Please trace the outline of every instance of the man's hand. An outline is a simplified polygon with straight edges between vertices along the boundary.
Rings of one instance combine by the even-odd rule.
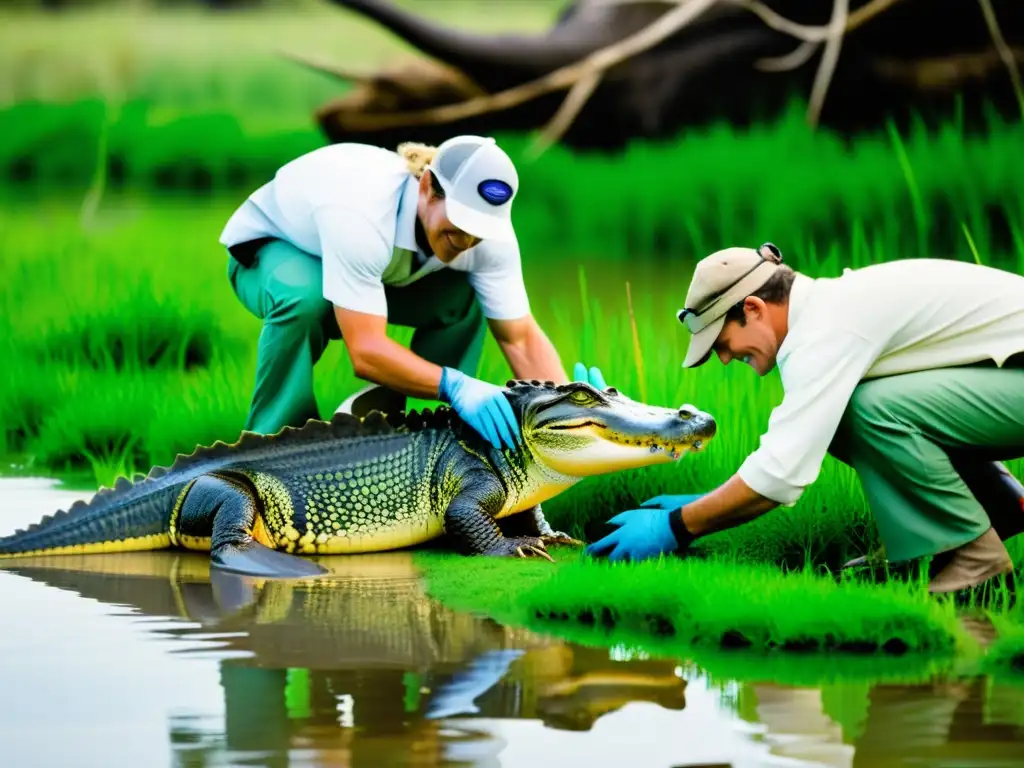
[[[610,519],[608,524],[622,526],[597,542],[587,547],[585,551],[588,555],[600,557],[607,554],[609,561],[638,561],[664,554],[684,551],[695,538],[684,528],[678,509],[668,511],[656,508],[628,510]]]
[[[503,444],[509,449],[514,449],[521,438],[518,422],[503,389],[497,386],[466,375],[456,369],[444,367],[437,396],[443,401],[450,403],[460,416],[490,442],[495,449],[500,450]]]
[[[587,368],[582,362],[576,362],[574,369],[574,376],[573,380],[576,382],[585,382],[599,390],[603,390],[608,388],[601,371],[596,367]]]
[[[720,487],[707,494],[661,495],[645,501],[639,509],[630,510],[610,519],[608,524],[623,526],[587,548],[588,555],[600,556],[610,552],[609,560],[639,560],[675,551],[681,553],[697,538],[745,523],[777,506],[777,502],[761,496],[748,487],[737,474]]]

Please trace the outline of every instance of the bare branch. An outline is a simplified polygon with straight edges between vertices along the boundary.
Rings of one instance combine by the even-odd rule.
[[[810,43],[821,43],[829,39],[831,26],[814,27],[795,23],[783,17],[767,6],[757,0],[724,0],[728,2],[746,8],[757,15],[771,28]],[[874,0],[851,14],[845,27],[846,32],[852,31],[902,0]]]
[[[601,62],[611,60],[620,55],[623,48],[636,47],[640,38],[646,47],[650,47],[680,29],[713,5],[718,0],[681,0],[679,8],[667,13],[635,35],[605,48],[582,62],[583,72],[566,97],[560,109],[544,129],[531,148],[531,156],[535,159],[563,135],[598,85],[603,76],[605,67]]]
[[[366,130],[413,125],[437,124],[510,108],[548,93],[569,88],[588,73],[607,69],[659,43],[719,0],[681,0],[680,6],[665,14],[652,24],[629,37],[597,51],[579,62],[563,67],[535,80],[492,95],[472,99],[456,104],[393,115],[352,115],[348,121],[351,127]]]
[[[554,143],[560,139],[576,117],[603,77],[603,71],[595,70],[582,77],[570,90],[559,110],[546,127],[542,130],[541,134],[529,149],[528,156],[532,159],[536,159]]]
[[[374,74],[370,72],[350,70],[340,67],[330,62],[310,56],[281,48],[278,52],[281,56],[312,70],[325,73],[345,81],[356,83],[368,82],[374,79]]]
[[[812,127],[816,127],[818,122],[828,87],[835,69],[848,21],[848,0],[835,0],[832,18],[830,25],[831,35],[825,47],[813,85],[808,107],[808,121]]]
[[[994,70],[1005,68],[1005,64],[998,51],[994,49],[979,52],[919,59],[911,62],[895,58],[877,56],[870,59],[870,65],[878,75],[918,90],[948,90],[961,87],[971,78],[980,79],[990,76]],[[1011,49],[1010,54],[1016,62],[1024,63],[1024,46]]]
[[[597,51],[578,62],[558,69],[542,77],[498,93],[480,96],[458,103],[427,109],[387,115],[377,114],[346,114],[345,123],[352,130],[373,130],[443,123],[510,108],[553,92],[570,88],[594,73],[603,71],[657,44],[717,2],[731,2],[747,8],[758,15],[768,26],[805,42],[820,43],[831,38],[832,26],[814,27],[796,24],[780,16],[757,0],[678,0],[678,7],[664,14],[655,22],[631,36]],[[874,0],[849,16],[843,31],[852,31],[901,0]],[[587,88],[581,86],[572,104],[585,102]],[[564,104],[555,118],[561,124],[569,110]]]
[[[1007,68],[1013,84],[1015,92],[1023,114],[1024,114],[1024,89],[1022,89],[1020,73],[1017,66],[1014,54],[1009,47],[1003,37],[992,7],[990,0],[978,0],[981,7],[993,41],[1003,61]]]
[[[780,72],[795,69],[807,62],[810,58],[822,45],[817,42],[802,41],[794,51],[784,56],[759,59],[754,65],[759,71],[774,72]]]

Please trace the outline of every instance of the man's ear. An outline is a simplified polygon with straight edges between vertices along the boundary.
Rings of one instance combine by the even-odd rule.
[[[752,296],[748,296],[744,301],[744,311],[748,319],[764,319],[767,315],[767,305],[762,299]]]

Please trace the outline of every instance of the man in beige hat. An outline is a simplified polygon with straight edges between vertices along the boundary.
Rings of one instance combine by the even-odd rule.
[[[683,366],[694,369],[715,354],[724,365],[738,359],[764,377],[778,365],[785,394],[757,448],[724,485],[704,495],[658,496],[608,521],[621,527],[587,549],[593,555],[635,560],[686,549],[693,539],[739,525],[781,505],[791,506],[818,476],[826,452],[853,467],[858,473],[890,562],[900,563],[931,555],[930,590],[936,593],[960,592],[1014,571],[1003,541],[1024,530],[1024,489],[999,461],[1024,456],[1024,276],[970,263],[938,259],[899,260],[843,272],[841,277],[812,279],[783,265],[780,250],[768,242],[758,249],[735,247],[716,252],[698,263],[679,320],[692,335]]]

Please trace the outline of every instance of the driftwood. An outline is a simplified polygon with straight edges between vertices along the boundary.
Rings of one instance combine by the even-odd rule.
[[[806,98],[810,125],[827,125],[846,134],[880,127],[889,117],[899,121],[911,114],[951,114],[958,97],[968,122],[979,119],[986,104],[1005,114],[1024,114],[1020,67],[1024,60],[1024,0],[833,0],[831,6],[823,0],[581,0],[568,6],[546,36],[479,36],[433,24],[381,0],[331,0],[381,23],[427,55],[428,60],[383,73],[357,73],[291,53],[302,64],[356,84],[354,92],[317,110],[316,119],[330,141],[361,141],[391,147],[404,140],[437,141],[457,133],[492,133],[500,131],[541,131],[534,149],[540,151],[558,140],[580,149],[619,149],[633,138],[667,139],[686,127],[724,119],[740,125],[775,116],[795,95]]]

